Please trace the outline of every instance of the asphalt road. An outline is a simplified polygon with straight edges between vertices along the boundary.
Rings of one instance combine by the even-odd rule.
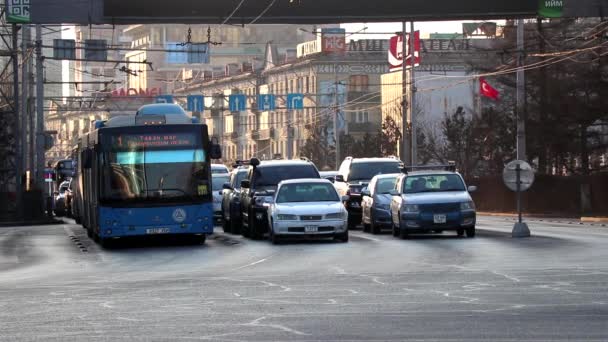
[[[475,239],[459,238],[451,233],[400,240],[386,234],[375,236],[353,230],[349,244],[324,241],[291,243],[275,246],[266,241],[253,241],[218,232],[203,245],[193,245],[178,241],[139,241],[122,244],[111,250],[103,250],[90,241],[80,227],[73,224],[46,226],[0,228],[0,340],[89,341],[207,340],[218,341],[531,341],[608,341],[608,228],[588,225],[573,225],[566,222],[531,222],[533,238],[512,239],[509,234],[513,222],[503,218],[479,218],[478,235]]]

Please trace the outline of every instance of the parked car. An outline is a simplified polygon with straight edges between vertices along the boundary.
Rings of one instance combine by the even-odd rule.
[[[72,194],[71,185],[71,181],[65,181],[60,184],[58,191],[55,192],[54,209],[54,214],[57,216],[65,216],[71,213],[71,204]]]
[[[212,191],[213,201],[214,223],[218,224],[222,222],[222,193],[223,185],[229,181],[230,177],[230,173],[218,173],[216,174],[212,174]]]
[[[313,178],[320,179],[319,173],[313,162],[306,160],[276,160],[260,161],[254,158],[250,162],[247,178],[241,182],[241,193],[240,197],[241,211],[241,220],[242,224],[241,231],[243,236],[258,239],[262,238],[268,230],[267,208],[266,204],[272,201],[273,196],[279,182],[290,179]]]
[[[240,234],[240,194],[241,190],[240,185],[242,180],[246,178],[248,173],[248,167],[240,166],[231,171],[229,181],[223,184],[221,209],[222,215],[222,221],[223,231],[227,233]]]
[[[384,228],[392,229],[392,224],[390,210],[391,196],[390,192],[395,189],[395,184],[401,173],[387,174],[374,176],[367,187],[362,190],[362,200],[361,204],[362,210],[362,215],[363,231],[378,234]]]
[[[342,163],[336,176],[335,185],[340,196],[349,195],[349,201],[345,203],[347,209],[349,213],[349,229],[352,229],[361,223],[362,212],[361,211],[361,191],[371,180],[375,175],[384,174],[400,173],[403,166],[403,164],[399,159],[391,157],[385,158],[357,158],[347,157]]]
[[[392,192],[392,199],[390,208],[393,228],[393,235],[405,238],[412,233],[418,233],[441,232],[449,230],[456,231],[458,236],[462,236],[466,233],[467,237],[471,238],[475,236],[476,212],[474,203],[469,193],[476,190],[475,186],[466,187],[463,177],[448,165],[446,170],[426,170],[408,171],[399,177],[395,188]]]
[[[211,164],[211,173],[214,174],[218,173],[223,174],[229,173],[229,171],[228,167],[222,164]]]
[[[335,177],[338,173],[338,171],[320,171],[320,177],[326,179],[330,180],[333,184],[335,181]]]
[[[339,241],[348,242],[348,214],[342,203],[347,198],[340,198],[335,188],[329,180],[323,179],[293,179],[280,182],[273,200],[268,205],[268,216],[270,220],[269,237],[273,244],[278,244],[284,237],[331,237]]]

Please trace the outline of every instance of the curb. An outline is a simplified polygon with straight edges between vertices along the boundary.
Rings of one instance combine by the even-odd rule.
[[[594,223],[608,223],[608,217],[581,217],[581,222]]]
[[[49,220],[45,220],[27,221],[18,221],[0,222],[0,227],[14,227],[25,226],[46,225],[62,224],[66,222],[60,220],[53,219]]]
[[[529,216],[525,214],[523,215],[527,221],[533,221],[553,223],[558,223],[574,225],[585,225],[603,227],[608,227],[608,217],[586,217],[574,218],[562,217],[550,215],[542,216],[544,215],[533,215]],[[513,219],[513,220],[517,219],[518,214],[504,213],[482,212],[477,212],[478,216],[502,217],[505,218]]]

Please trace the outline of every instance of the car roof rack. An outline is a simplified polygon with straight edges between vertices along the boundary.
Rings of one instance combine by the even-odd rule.
[[[447,163],[449,164],[430,165],[412,166],[404,166],[402,170],[406,174],[410,172],[416,171],[429,170],[443,170],[447,171],[456,172],[456,166],[455,162],[450,162]]]

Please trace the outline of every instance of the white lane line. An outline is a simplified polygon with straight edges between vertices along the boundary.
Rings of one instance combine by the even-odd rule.
[[[247,326],[264,327],[265,327],[278,329],[283,331],[297,335],[305,336],[309,336],[310,334],[299,331],[282,325],[274,324],[262,324],[260,323],[261,321],[266,319],[268,317],[264,316],[247,323],[241,325]]]
[[[501,276],[514,282],[520,282],[520,279],[517,278],[503,273],[501,273],[497,271],[492,271],[490,272],[496,275]]]
[[[239,297],[240,297],[242,296],[238,293],[234,293],[234,296]]]
[[[267,261],[267,258],[265,258],[260,260],[259,260],[243,266],[237,268],[234,270],[239,270],[245,268],[253,266],[264,262]]]
[[[359,238],[376,242],[381,242],[381,240],[374,238],[366,236],[362,234],[351,234],[355,237]]]
[[[110,308],[110,309],[114,308],[114,306],[110,304],[114,303],[111,301],[107,301],[105,302],[99,304],[99,305],[106,308]]]

